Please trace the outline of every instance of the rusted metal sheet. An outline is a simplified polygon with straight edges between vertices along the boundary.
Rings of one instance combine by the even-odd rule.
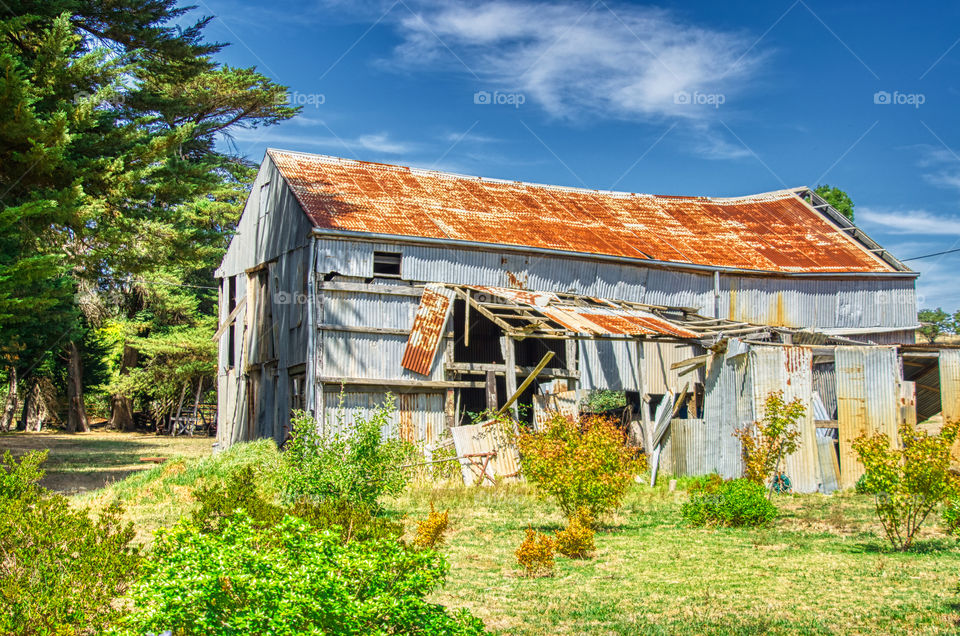
[[[486,422],[471,425],[457,426],[450,428],[458,457],[490,453],[496,453],[487,466],[487,471],[494,479],[510,481],[519,480],[521,473],[520,455],[516,445],[510,438],[511,433],[498,429],[502,424]],[[478,482],[478,473],[476,468],[471,468],[469,459],[461,459],[460,463],[465,485],[472,485]],[[479,483],[490,486],[490,481],[483,479]]]
[[[816,492],[820,489],[821,473],[812,403],[812,357],[810,348],[790,347],[755,346],[750,349],[749,358],[754,404],[754,419],[758,421],[763,419],[765,412],[765,402],[770,394],[779,391],[783,391],[783,398],[787,403],[797,398],[805,408],[804,416],[796,423],[800,434],[797,451],[785,459],[784,471],[790,479],[795,492],[807,493]]]
[[[939,351],[939,368],[942,417],[944,423],[960,420],[960,350],[952,349],[944,349]]]
[[[454,292],[440,285],[428,284],[425,289],[415,316],[401,364],[405,368],[424,376],[429,375],[451,309]]]
[[[583,392],[576,390],[572,390],[533,396],[534,414],[534,430],[542,431],[552,416],[557,413],[568,418],[576,419],[579,415],[579,404]]]
[[[842,489],[852,488],[864,471],[852,447],[853,441],[862,434],[882,433],[887,435],[893,445],[897,440],[897,426],[899,419],[899,408],[898,404],[900,372],[896,347],[845,346],[836,348],[835,355],[841,478],[840,483]]]
[[[824,218],[791,190],[731,199],[640,195],[500,181],[322,156],[271,150],[269,155],[286,180],[313,224],[318,228],[533,247],[614,256],[782,272],[888,272],[894,270]]]
[[[631,336],[659,335],[674,336],[680,338],[697,338],[701,335],[649,312],[634,308],[613,306],[608,307],[590,306],[577,306],[562,302],[556,294],[485,286],[469,286],[474,290],[489,297],[488,301],[499,298],[532,308],[571,332],[589,335],[624,335]],[[589,300],[602,303],[603,299],[590,298]]]

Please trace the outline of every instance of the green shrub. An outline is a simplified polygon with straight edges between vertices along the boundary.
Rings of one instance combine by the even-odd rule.
[[[0,463],[0,634],[85,634],[102,632],[119,618],[122,612],[114,601],[123,595],[136,573],[140,560],[139,552],[129,544],[135,535],[132,526],[121,524],[121,508],[117,505],[109,506],[96,520],[89,517],[87,509],[74,509],[65,497],[53,493],[39,485],[47,451],[29,453],[18,464],[7,451]]]
[[[193,522],[205,531],[218,531],[225,520],[233,517],[237,511],[243,511],[257,528],[276,526],[286,515],[298,517],[316,528],[332,530],[340,535],[343,542],[355,540],[399,539],[403,531],[403,524],[376,515],[376,511],[362,503],[353,503],[342,500],[327,499],[320,502],[302,501],[292,505],[285,506],[271,500],[259,486],[260,481],[253,466],[245,465],[236,470],[223,481],[214,481],[198,488],[194,495],[200,505],[192,514]]]
[[[766,498],[766,488],[754,481],[744,478],[739,478],[717,485],[716,481],[706,482],[707,486],[691,492],[690,500],[682,505],[681,512],[683,518],[693,526],[720,526],[739,527],[764,525],[772,521],[777,513],[777,507]]]
[[[764,419],[744,428],[738,429],[733,433],[741,441],[744,458],[744,477],[762,485],[769,485],[772,477],[780,484],[778,492],[782,490],[787,482],[782,475],[781,471],[786,458],[798,450],[800,439],[800,432],[797,424],[807,411],[801,400],[797,398],[788,403],[784,401],[782,390],[769,393],[765,401]]]
[[[595,412],[601,412],[624,407],[627,403],[625,392],[603,389],[590,391],[581,403],[581,408],[586,411]]]
[[[523,433],[519,441],[524,473],[537,487],[538,493],[544,497],[554,497],[563,512],[569,517],[581,507],[587,508],[594,519],[618,508],[633,478],[639,471],[640,465],[633,455],[633,451],[624,444],[623,435],[609,419],[599,416],[586,417],[577,422],[558,414],[548,421],[543,432]]]
[[[389,426],[394,409],[392,395],[386,404],[382,404],[369,419],[359,412],[353,414],[352,424],[346,425],[341,409],[337,430],[329,434],[324,434],[313,417],[298,411],[293,420],[292,435],[282,456],[282,489],[287,502],[339,500],[360,504],[372,509],[377,507],[379,497],[399,495],[407,483],[408,476],[401,467],[413,457],[415,450],[412,444],[394,439],[384,441],[381,430]]]
[[[947,422],[938,435],[930,435],[909,425],[901,426],[899,431],[902,448],[892,448],[889,438],[882,434],[870,436],[862,435],[853,441],[853,447],[866,470],[861,482],[863,490],[874,494],[876,512],[887,537],[894,548],[903,551],[910,548],[920,528],[930,513],[941,503],[955,499],[960,495],[960,478],[950,470],[951,448],[960,431],[960,422]]]
[[[356,541],[399,540],[403,532],[403,524],[380,515],[380,509],[373,509],[363,503],[355,503],[342,500],[328,499],[318,503],[306,501],[299,502],[289,509],[289,514],[304,520],[316,528],[329,530],[339,533],[342,542]]]
[[[948,534],[956,535],[960,534],[960,502],[956,498],[952,498],[945,502],[941,514],[941,525]]]
[[[425,597],[443,583],[448,568],[442,556],[430,550],[413,550],[396,541],[342,542],[336,533],[316,530],[302,520],[287,516],[273,528],[259,528],[242,512],[225,520],[219,533],[204,532],[190,522],[182,521],[171,529],[158,531],[153,551],[134,590],[135,607],[126,624],[131,635],[169,630],[180,636],[216,634],[272,634],[276,636],[299,634],[477,634],[483,631],[482,623],[465,611],[450,613],[442,606],[426,601]]]

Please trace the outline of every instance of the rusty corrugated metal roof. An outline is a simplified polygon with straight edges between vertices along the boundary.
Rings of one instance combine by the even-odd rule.
[[[438,284],[431,284],[426,286],[422,295],[420,304],[417,310],[401,363],[402,367],[421,375],[429,375],[450,309],[454,292]]]
[[[783,272],[896,272],[789,190],[739,198],[657,196],[608,192],[495,180],[269,149],[270,156],[317,228],[530,247],[700,265]]]

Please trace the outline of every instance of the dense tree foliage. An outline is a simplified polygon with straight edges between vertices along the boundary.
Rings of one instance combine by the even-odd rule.
[[[84,428],[83,367],[96,366],[101,372],[93,381],[109,392],[116,425],[129,428],[134,398],[162,409],[181,388],[213,373],[214,351],[209,339],[215,326],[216,297],[211,276],[229,238],[256,167],[222,148],[231,129],[271,125],[296,114],[287,104],[286,90],[254,70],[224,66],[212,57],[225,45],[203,39],[208,17],[183,27],[189,7],[179,7],[174,0],[58,0],[15,3],[0,19],[0,365],[6,378],[30,385],[49,372],[69,399],[68,430]]]
[[[835,209],[846,217],[851,221],[854,221],[854,210],[855,204],[847,193],[840,189],[823,183],[815,188],[815,192],[825,200]]]

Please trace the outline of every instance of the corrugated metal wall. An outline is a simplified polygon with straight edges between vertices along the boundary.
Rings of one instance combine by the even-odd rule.
[[[734,435],[734,431],[752,421],[752,404],[751,379],[747,371],[746,355],[737,356],[726,359],[721,355],[714,358],[706,374],[705,384],[704,417],[705,425],[711,437],[708,443],[719,449],[717,472],[726,479],[740,477],[743,472],[742,449],[740,442]],[[673,440],[673,456],[689,456],[696,450],[683,448],[678,440]]]
[[[960,420],[960,350],[952,349],[944,349],[939,351],[939,371],[942,415],[944,423]]]
[[[722,435],[722,428],[720,422],[711,422],[701,419],[673,419],[670,425],[670,454],[672,458],[671,472],[678,476],[695,476],[716,473],[726,476],[729,471],[729,458],[724,457],[724,449],[722,444],[718,443]]]
[[[388,422],[381,429],[385,438],[397,438],[416,443],[431,444],[439,439],[446,430],[445,409],[444,411],[445,393],[439,392],[417,392],[394,395],[394,411]],[[368,420],[375,416],[379,408],[387,402],[387,391],[351,391],[348,387],[342,394],[332,385],[329,392],[325,393],[323,427],[325,434],[343,430],[354,424],[357,418]]]
[[[794,492],[809,493],[818,491],[821,483],[821,474],[817,442],[812,410],[812,389],[813,383],[811,350],[803,347],[758,347],[752,347],[749,354],[753,393],[754,420],[758,421],[764,418],[766,401],[771,394],[781,390],[785,403],[798,398],[805,407],[804,416],[796,423],[800,433],[798,450],[786,459],[785,472],[790,479]]]
[[[899,391],[900,370],[896,347],[865,346],[861,347],[837,347],[835,352],[841,477],[841,488],[853,488],[864,470],[852,448],[852,441],[862,434],[885,433],[896,444],[899,416],[898,397]]]
[[[714,315],[715,301],[713,273],[677,271],[645,267],[641,264],[613,263],[580,258],[416,245],[322,239],[318,271],[361,277],[371,277],[373,250],[402,252],[402,275],[405,280],[514,287],[521,285],[533,290],[560,291],[662,305],[694,307],[706,315]],[[785,326],[832,328],[913,327],[916,323],[916,299],[914,281],[910,279],[838,279],[753,277],[721,274],[719,293],[720,317]]]

